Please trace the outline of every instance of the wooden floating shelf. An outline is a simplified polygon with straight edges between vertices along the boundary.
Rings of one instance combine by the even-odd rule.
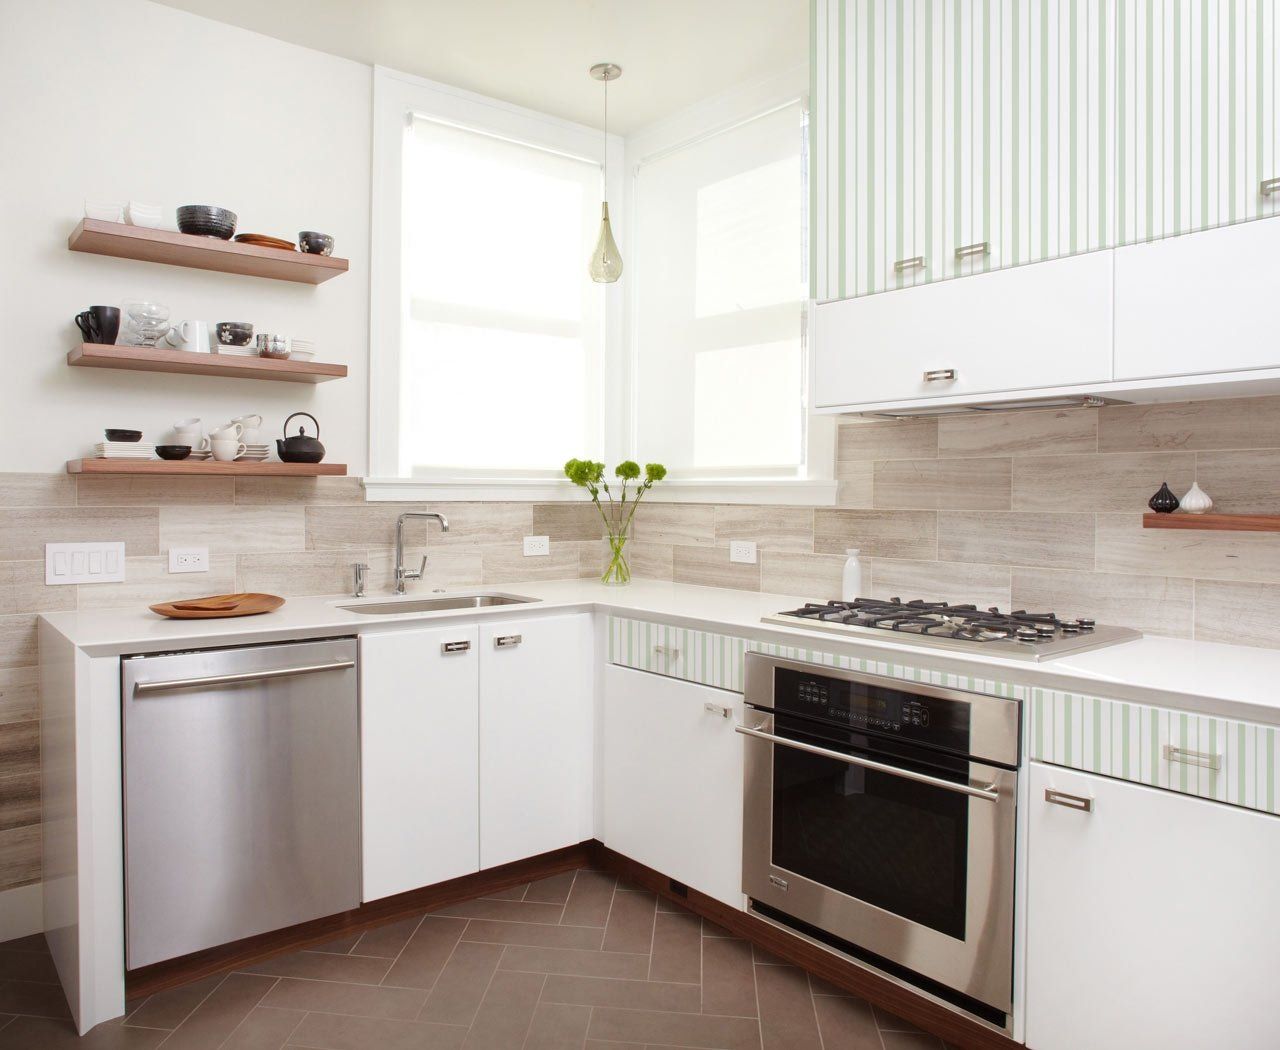
[[[69,366],[199,375],[313,384],[346,377],[349,371],[345,365],[182,351],[153,347],[95,344],[85,343],[67,353],[67,362]]]
[[[213,271],[316,285],[348,271],[349,262],[345,259],[253,245],[233,241],[86,218],[77,225],[68,239],[69,250],[106,256],[139,260]]]
[[[245,476],[292,477],[346,476],[347,472],[346,464],[326,463],[312,464],[273,462],[231,462],[183,460],[179,461],[108,459],[91,458],[67,461],[67,472],[71,474],[115,475]]]
[[[1193,514],[1176,512],[1171,514],[1143,514],[1143,527],[1150,529],[1173,529],[1213,531],[1280,532],[1280,515],[1216,514]]]

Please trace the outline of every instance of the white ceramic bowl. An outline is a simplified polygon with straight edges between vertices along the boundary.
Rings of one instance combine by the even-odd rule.
[[[307,350],[291,349],[289,356],[289,360],[308,361],[313,359],[315,355],[315,351]]]

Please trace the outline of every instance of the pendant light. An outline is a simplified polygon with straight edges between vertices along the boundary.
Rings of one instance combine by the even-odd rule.
[[[607,194],[608,112],[607,99],[608,83],[619,78],[623,70],[618,65],[611,63],[601,63],[590,67],[589,76],[604,83],[604,121],[605,143],[603,171],[605,188],[605,198],[602,202],[602,214],[599,236],[590,260],[589,270],[592,280],[598,283],[615,283],[623,272],[623,261],[613,236],[610,221]]]

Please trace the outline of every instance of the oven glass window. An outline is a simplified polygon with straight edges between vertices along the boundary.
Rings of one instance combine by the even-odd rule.
[[[968,797],[889,774],[850,765],[783,746],[773,747],[774,773],[772,859],[774,864],[813,881],[959,939],[965,936],[968,841]],[[793,721],[779,716],[775,733],[832,748],[830,740],[806,738]],[[885,755],[849,749],[877,762],[891,760]],[[939,768],[912,767],[934,775],[945,775]]]

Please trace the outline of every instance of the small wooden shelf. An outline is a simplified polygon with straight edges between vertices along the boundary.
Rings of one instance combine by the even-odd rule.
[[[1171,514],[1143,514],[1143,527],[1151,529],[1174,529],[1215,531],[1280,532],[1280,515],[1216,514],[1193,514],[1176,512]]]
[[[346,377],[349,371],[345,365],[201,353],[159,348],[85,343],[67,353],[67,363],[71,366],[279,381],[313,384]]]
[[[350,265],[346,259],[251,245],[237,242],[86,218],[77,225],[68,239],[69,250],[114,257],[139,260],[213,271],[317,285],[347,271]]]
[[[347,465],[326,462],[310,464],[275,462],[222,462],[211,460],[198,461],[130,460],[92,458],[67,461],[67,472],[71,474],[118,475],[247,476],[296,477],[343,476],[347,474]]]

